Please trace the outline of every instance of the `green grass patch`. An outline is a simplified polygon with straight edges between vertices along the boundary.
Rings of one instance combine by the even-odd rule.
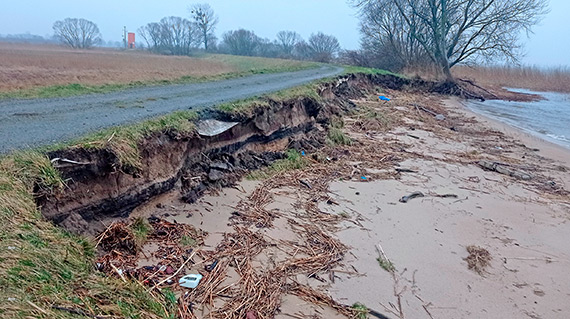
[[[364,74],[381,75],[390,75],[399,77],[403,78],[407,78],[404,75],[381,69],[363,67],[355,66],[343,65],[344,70],[343,74],[353,74],[360,73]]]
[[[185,235],[181,237],[180,242],[181,245],[187,247],[196,247],[198,243],[198,241],[190,236],[186,235]]]
[[[140,217],[137,217],[130,225],[130,227],[135,237],[136,243],[137,243],[137,247],[142,247],[142,246],[146,241],[151,230],[151,226],[150,225],[144,218]]]
[[[307,84],[288,89],[282,90],[272,93],[232,102],[226,103],[216,106],[216,109],[223,112],[236,115],[250,115],[253,111],[257,109],[269,107],[272,101],[279,102],[301,98],[311,98],[317,101],[321,101],[322,97],[318,94],[317,89],[319,84],[330,80],[330,78],[317,80]]]
[[[367,319],[369,311],[367,307],[363,304],[356,302],[358,303],[354,303],[351,308],[356,312],[356,314],[355,318],[358,319]]]
[[[303,168],[307,166],[311,162],[303,156],[302,156],[300,152],[294,149],[290,149],[286,151],[286,158],[273,162],[270,166],[250,173],[247,177],[247,179],[254,180],[261,180],[269,178],[278,174],[282,172]]]
[[[391,261],[378,257],[377,260],[379,264],[380,267],[389,272],[393,272],[395,271],[395,267],[393,263]]]
[[[341,145],[352,145],[353,141],[352,140],[349,136],[344,133],[342,129],[334,127],[331,127],[328,132],[326,141],[328,145],[332,146]]]
[[[313,62],[283,59],[258,57],[238,56],[234,55],[214,54],[204,55],[204,58],[224,63],[233,67],[238,75],[263,74],[285,72],[290,72],[313,68],[317,68],[323,64]]]
[[[267,99],[263,99],[259,97],[250,98],[227,103],[216,106],[216,109],[223,112],[233,114],[246,114],[250,112],[255,109],[270,107],[270,103]]]
[[[195,111],[186,110],[175,112],[162,116],[144,121],[139,123],[115,127],[96,132],[69,142],[56,144],[38,149],[42,152],[57,150],[72,147],[81,147],[87,149],[98,149],[109,148],[116,154],[120,162],[122,169],[129,171],[137,171],[141,169],[141,156],[139,152],[139,143],[146,137],[159,132],[176,132],[180,134],[189,134],[195,130],[195,126],[193,122],[199,118]]]

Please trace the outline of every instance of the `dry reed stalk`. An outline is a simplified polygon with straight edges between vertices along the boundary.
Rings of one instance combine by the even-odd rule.
[[[332,297],[321,292],[317,291],[310,287],[305,285],[295,283],[287,286],[287,292],[294,295],[295,295],[308,302],[317,305],[324,306],[328,306],[334,309],[339,313],[349,318],[356,318],[358,312],[347,305],[343,305],[334,300]]]

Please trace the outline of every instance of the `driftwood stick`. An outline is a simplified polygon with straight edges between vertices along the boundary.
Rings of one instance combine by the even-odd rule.
[[[175,277],[193,257],[195,255],[196,251],[193,251],[191,255],[188,258],[178,269],[175,273],[158,283],[154,286],[147,291],[151,291],[153,290],[157,287],[171,279]]]

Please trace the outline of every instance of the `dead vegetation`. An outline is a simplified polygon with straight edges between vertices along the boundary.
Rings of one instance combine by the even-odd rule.
[[[486,269],[489,265],[492,258],[488,250],[484,248],[475,245],[471,245],[465,248],[469,254],[464,260],[467,262],[469,269],[474,271],[478,273],[479,275],[483,275],[486,271]]]
[[[148,222],[137,219],[129,223],[123,222],[116,222],[110,225],[98,238],[97,244],[101,253],[96,262],[98,270],[105,272],[111,276],[138,281],[140,285],[151,287],[161,284],[172,285],[181,275],[170,276],[178,269],[185,265],[193,253],[193,249],[184,242],[183,238],[192,238],[195,246],[203,245],[204,237],[208,235],[190,225],[173,223],[154,217],[149,217]],[[156,265],[139,267],[138,263],[141,258],[160,260]],[[152,252],[152,256],[146,256],[142,248],[149,243],[156,244],[156,249]],[[160,281],[169,278],[164,282]]]
[[[453,74],[458,78],[474,80],[481,85],[486,86],[490,86],[514,88],[521,88],[539,91],[548,91],[570,93],[570,69],[559,67],[560,68],[543,69],[536,67],[523,66],[521,67],[476,67],[458,66],[453,69]]]

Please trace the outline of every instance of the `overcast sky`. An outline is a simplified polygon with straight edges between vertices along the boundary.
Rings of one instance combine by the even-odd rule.
[[[171,0],[153,1],[131,0],[52,0],[4,0],[0,12],[0,34],[31,33],[41,35],[52,34],[52,22],[69,17],[82,17],[97,23],[105,41],[121,41],[122,27],[126,25],[129,31],[134,31],[149,22],[157,21],[166,16],[188,16],[188,7],[193,1]],[[356,49],[359,44],[358,21],[355,10],[344,0],[211,0],[202,2],[208,2],[216,12],[220,21],[217,31],[219,37],[223,31],[241,28],[252,30],[259,36],[274,39],[276,33],[281,30],[290,30],[297,31],[306,39],[311,33],[320,31],[337,36],[343,48]],[[524,63],[548,66],[570,65],[570,0],[550,0],[551,11],[540,25],[534,28],[535,33],[528,40],[525,35],[522,40],[526,43]]]

